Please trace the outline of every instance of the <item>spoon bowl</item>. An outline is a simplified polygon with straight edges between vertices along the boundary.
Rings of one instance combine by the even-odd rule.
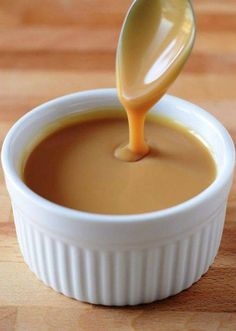
[[[121,32],[118,44],[117,53],[117,82],[119,97],[123,105],[130,110],[140,111],[145,112],[156,103],[167,90],[170,85],[177,77],[190,54],[194,43],[196,29],[194,13],[190,1],[186,0],[135,0],[131,6],[125,19]]]

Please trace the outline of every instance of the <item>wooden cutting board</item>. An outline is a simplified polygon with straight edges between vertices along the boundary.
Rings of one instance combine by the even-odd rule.
[[[115,86],[114,66],[115,62],[115,51],[119,30],[125,13],[131,0],[70,0],[66,1],[50,0],[28,0],[2,1],[0,3],[0,144],[13,122],[36,105],[57,96],[85,89]],[[166,300],[148,305],[129,308],[107,308],[81,303],[63,296],[46,287],[35,277],[24,263],[17,243],[9,199],[4,184],[2,172],[0,174],[0,331],[69,331],[73,330],[120,331],[156,330],[161,331],[232,331],[236,330],[236,186],[235,182],[230,196],[223,239],[219,253],[213,265],[205,276],[187,291]],[[197,103],[216,116],[228,129],[236,142],[236,0],[194,0],[198,24],[198,35],[193,54],[183,72],[169,92]]]

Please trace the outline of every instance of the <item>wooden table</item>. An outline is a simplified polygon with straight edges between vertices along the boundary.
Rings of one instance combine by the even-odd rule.
[[[50,99],[64,94],[86,89],[115,86],[114,64],[115,60],[115,51],[119,30],[125,13],[131,0],[30,0],[1,0],[0,5],[0,143],[12,124],[22,115],[37,105]],[[133,330],[183,331],[187,330],[202,331],[236,331],[236,187],[235,182],[230,196],[224,233],[220,251],[213,265],[205,276],[190,289],[170,299],[144,306],[129,308],[107,308],[81,303],[63,296],[44,286],[30,271],[23,261],[17,242],[9,199],[4,184],[2,173],[0,173],[0,331],[53,331],[90,330],[103,331],[110,330],[129,331]],[[193,54],[184,71],[170,90],[170,93],[197,103],[215,115],[228,129],[236,141],[236,0],[194,0],[198,24],[198,36]]]

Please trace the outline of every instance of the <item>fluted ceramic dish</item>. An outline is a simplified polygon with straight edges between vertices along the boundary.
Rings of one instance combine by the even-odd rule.
[[[165,96],[158,104],[153,107],[152,112],[160,114],[179,122],[197,134],[208,146],[217,164],[217,176],[214,182],[204,191],[190,200],[169,209],[143,214],[115,216],[93,214],[72,210],[52,203],[32,192],[23,182],[19,173],[20,161],[25,150],[34,137],[50,123],[73,113],[89,111],[94,108],[116,108],[120,106],[115,89],[103,89],[72,94],[43,104],[21,118],[10,130],[4,142],[2,150],[2,163],[14,213],[14,217],[19,245],[25,261],[38,278],[55,290],[76,299],[96,304],[111,305],[133,305],[150,302],[168,297],[188,288],[202,276],[213,262],[220,244],[224,222],[227,200],[231,185],[234,165],[234,146],[230,137],[225,128],[211,115],[195,105],[175,97]]]

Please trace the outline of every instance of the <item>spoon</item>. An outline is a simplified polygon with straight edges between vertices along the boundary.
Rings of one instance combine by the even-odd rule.
[[[189,0],[135,0],[131,6],[126,17],[121,31],[117,49],[116,69],[117,85],[119,98],[127,113],[129,124],[129,143],[127,146],[118,148],[115,152],[115,156],[120,159],[128,161],[135,161],[141,158],[147,154],[149,149],[144,139],[144,126],[145,116],[148,110],[164,95],[171,83],[175,80],[189,56],[192,49],[195,37],[195,21],[193,9]]]

